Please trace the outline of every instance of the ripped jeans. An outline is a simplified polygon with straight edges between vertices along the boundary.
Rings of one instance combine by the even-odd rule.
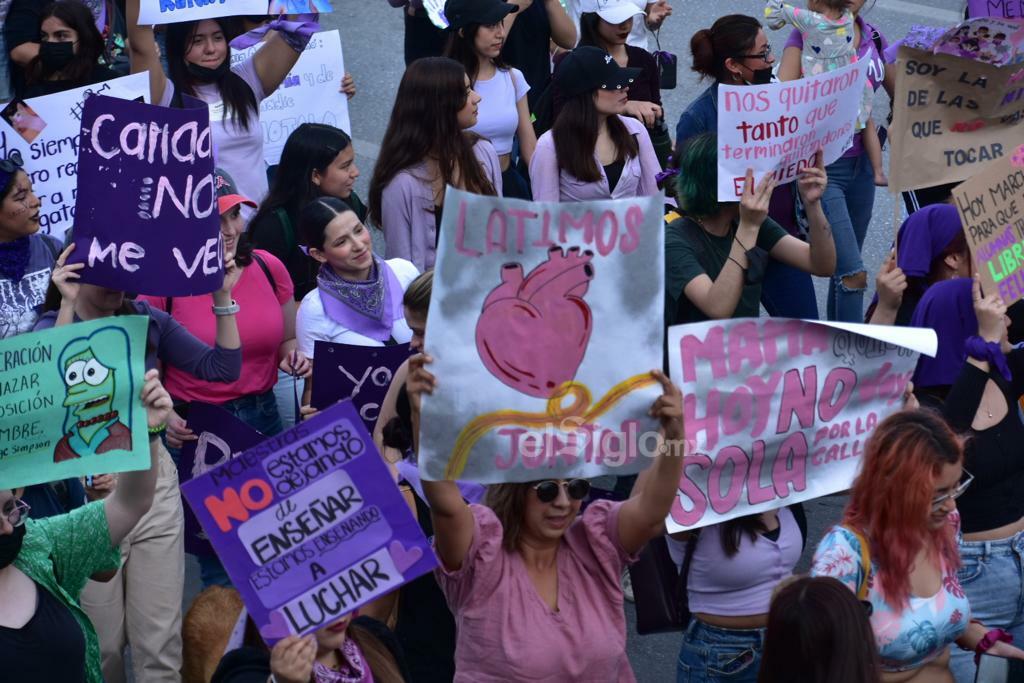
[[[864,288],[851,288],[842,283],[843,277],[865,272],[861,252],[873,210],[875,191],[873,171],[866,152],[857,156],[840,158],[827,167],[828,183],[822,202],[824,212],[830,224],[835,244],[836,256],[836,271],[830,280],[827,304],[827,320],[860,323],[864,322]]]

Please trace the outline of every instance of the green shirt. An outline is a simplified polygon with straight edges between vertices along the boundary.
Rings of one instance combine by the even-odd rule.
[[[39,586],[48,591],[70,611],[82,629],[86,646],[86,680],[90,683],[102,683],[101,657],[98,638],[91,622],[79,604],[78,598],[89,577],[98,572],[116,570],[120,564],[120,548],[112,546],[103,501],[96,501],[64,514],[38,520],[29,518],[23,543],[14,565]]]
[[[709,320],[702,310],[686,297],[684,290],[690,281],[703,274],[714,280],[718,277],[727,260],[737,228],[736,224],[726,236],[715,236],[708,233],[691,219],[684,217],[672,221],[667,225],[665,242],[666,326]],[[761,287],[759,283],[745,285],[736,308],[731,317],[758,317]],[[755,244],[768,252],[788,233],[771,218],[767,218],[762,225]]]

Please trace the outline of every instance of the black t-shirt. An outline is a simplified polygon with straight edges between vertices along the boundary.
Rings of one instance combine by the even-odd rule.
[[[72,683],[85,681],[85,636],[70,610],[41,586],[36,584],[37,603],[35,614],[20,630],[0,626],[0,670],[4,681],[56,681]]]
[[[84,80],[78,82],[67,80],[44,81],[24,86],[19,96],[26,99],[58,93],[88,85],[96,84],[119,77],[118,73],[102,65],[95,65],[89,76]]]
[[[550,22],[543,0],[534,0],[530,7],[520,12],[507,36],[501,55],[510,65],[520,69],[530,87],[527,97],[529,106],[532,112],[537,99],[544,91],[551,79],[550,43],[551,37]]]

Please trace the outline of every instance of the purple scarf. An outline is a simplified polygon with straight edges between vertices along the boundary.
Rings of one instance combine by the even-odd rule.
[[[404,317],[402,309],[402,288],[390,267],[375,255],[369,281],[351,282],[338,276],[328,264],[322,264],[317,278],[318,290],[326,314],[335,322],[359,334],[381,342],[386,342],[391,336],[394,322]]]
[[[946,204],[938,204],[924,207],[910,215],[900,228],[898,235],[897,264],[907,277],[927,277],[931,268],[932,261],[940,255],[958,235],[963,234],[963,227],[957,210],[954,206]]]
[[[338,670],[334,670],[317,662],[314,663],[313,678],[314,683],[373,683],[373,677],[369,667],[358,646],[351,637],[347,637],[341,648],[342,667]]]
[[[936,331],[938,339],[937,355],[933,358],[921,354],[912,380],[916,388],[953,385],[966,360],[966,340],[977,333],[978,325],[973,306],[972,293],[972,280],[968,278],[957,278],[936,283],[929,288],[917,306],[910,323],[912,327],[932,328]]]

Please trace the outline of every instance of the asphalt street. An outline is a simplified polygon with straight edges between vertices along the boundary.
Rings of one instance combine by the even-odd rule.
[[[356,189],[365,199],[370,178],[404,66],[402,50],[403,24],[401,13],[382,0],[335,0],[335,12],[320,18],[325,29],[340,28],[346,69],[354,76],[358,93],[349,103],[358,164],[362,173]],[[709,2],[670,0],[674,10],[661,31],[661,48],[680,55],[679,87],[662,93],[667,120],[672,130],[681,112],[705,87],[689,69],[689,37],[698,29],[710,26],[717,17],[736,12],[760,17],[764,3],[760,0],[720,0]],[[929,0],[916,3],[904,0],[869,0],[864,16],[892,41],[904,36],[911,24],[950,25],[963,13],[964,0]],[[634,615],[632,605],[627,604],[627,621],[630,629],[628,651],[635,672],[640,683],[674,680],[680,633],[640,637],[633,632]],[[872,291],[874,276],[894,237],[893,200],[883,188],[875,194],[874,216],[862,251]],[[799,570],[805,570],[811,553],[825,529],[837,521],[845,501],[839,496],[812,502],[807,507],[810,526],[808,543]],[[197,590],[197,566],[189,561],[187,600]],[[780,55],[787,32],[768,32],[776,55]],[[820,311],[824,311],[824,280],[816,279]],[[888,111],[888,103],[881,98],[875,112],[880,121]]]

